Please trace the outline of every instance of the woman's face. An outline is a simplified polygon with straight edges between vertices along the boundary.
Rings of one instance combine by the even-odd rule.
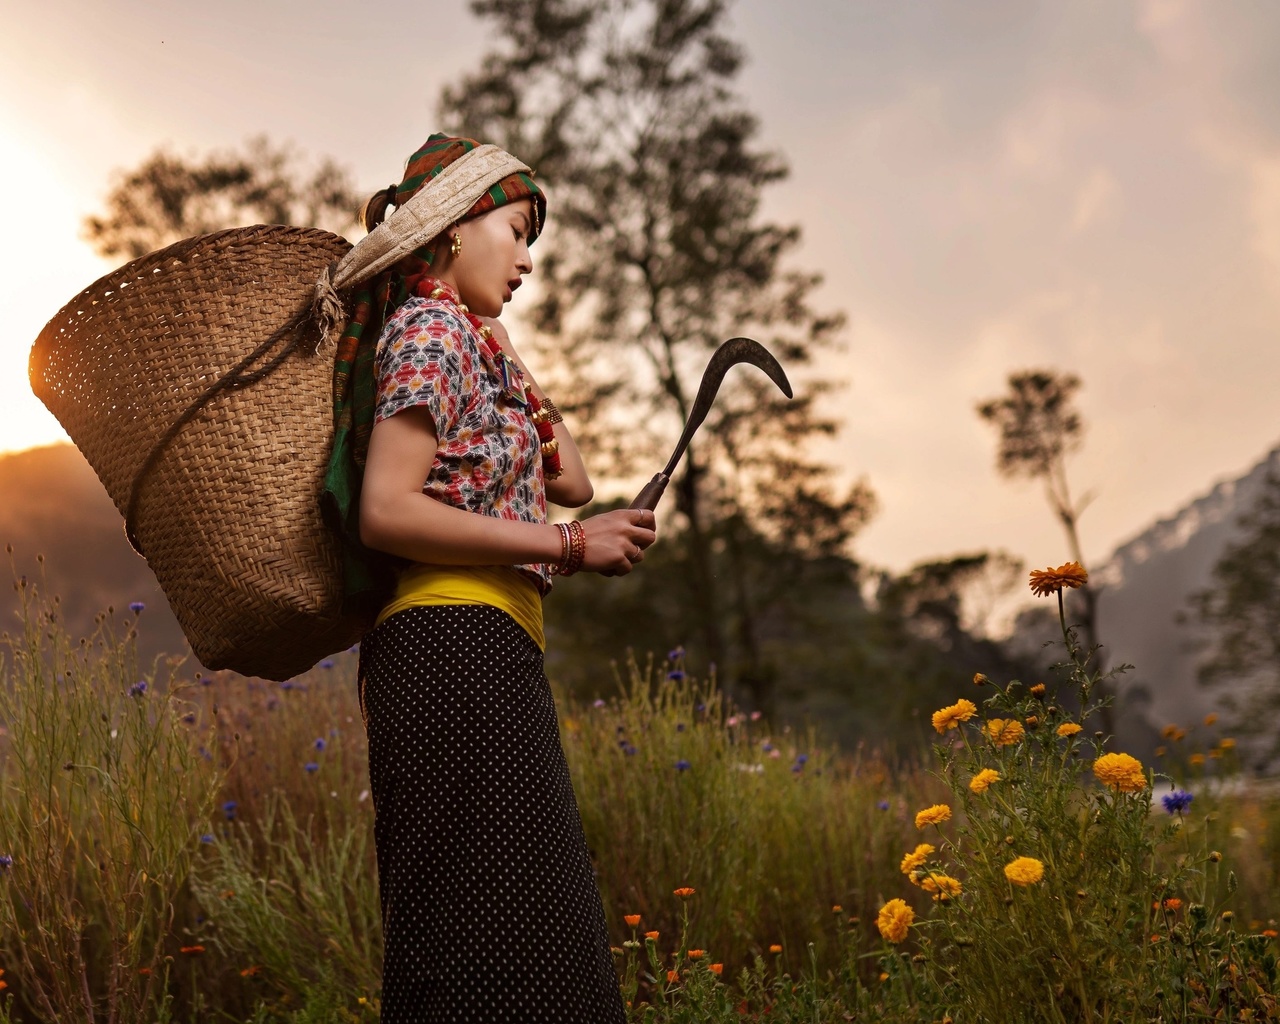
[[[526,239],[531,229],[531,199],[521,199],[462,222],[454,229],[461,238],[461,253],[456,257],[451,257],[448,235],[438,251],[449,258],[440,275],[454,286],[462,300],[476,315],[496,318],[523,278],[533,267]]]

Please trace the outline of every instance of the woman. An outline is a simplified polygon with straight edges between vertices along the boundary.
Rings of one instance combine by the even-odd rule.
[[[357,312],[354,392],[361,391],[361,365],[375,401],[359,500],[359,537],[366,546],[403,560],[393,595],[360,645],[359,688],[368,739],[384,939],[382,1021],[595,1024],[625,1020],[604,917],[558,732],[555,707],[543,670],[541,602],[557,572],[629,573],[656,537],[652,512],[617,510],[574,524],[548,525],[546,500],[574,508],[592,499],[592,486],[571,435],[495,318],[533,266],[528,249],[543,227],[545,197],[529,175],[520,171],[476,192],[467,213],[378,279]],[[410,159],[404,179],[365,209],[371,231],[389,204],[400,206],[478,144],[437,134]]]

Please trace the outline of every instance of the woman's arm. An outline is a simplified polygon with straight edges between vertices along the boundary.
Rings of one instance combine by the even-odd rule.
[[[502,519],[448,506],[421,491],[435,458],[437,439],[431,413],[424,407],[411,407],[377,423],[372,432],[364,474],[359,514],[361,541],[369,547],[417,562],[446,565],[512,565],[530,563],[559,563],[562,553],[561,532],[553,525]],[[646,510],[618,510],[590,518],[583,523],[587,541],[584,570],[624,575],[643,558],[643,551],[656,539],[653,513]]]
[[[549,501],[567,508],[578,508],[590,502],[595,494],[585,466],[575,442],[565,422],[554,424],[553,430],[559,445],[562,473],[556,480],[546,480],[546,492]],[[504,326],[497,319],[483,318],[504,351],[518,365],[526,381],[540,401],[545,400],[546,396],[515,349]]]

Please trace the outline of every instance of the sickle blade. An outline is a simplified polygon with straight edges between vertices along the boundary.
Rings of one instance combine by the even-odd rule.
[[[761,369],[789,399],[793,397],[792,388],[781,365],[760,343],[748,338],[738,337],[724,342],[714,353],[705,371],[683,432],[665,469],[654,477],[631,503],[630,508],[655,509],[671,476],[694,434],[705,419],[713,404],[721,384],[728,370],[737,363],[748,363]]]

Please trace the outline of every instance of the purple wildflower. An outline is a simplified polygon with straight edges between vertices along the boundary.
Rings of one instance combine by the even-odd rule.
[[[878,809],[882,811],[887,811],[890,809],[890,805],[889,801],[885,800],[880,800],[877,805]]]
[[[691,768],[690,762],[684,759],[679,759],[675,765],[676,769],[680,771],[685,771]]]
[[[762,744],[762,750],[765,752],[769,752],[774,749],[772,744],[768,741],[764,741]]]
[[[199,836],[199,841],[203,844],[210,844],[214,843],[215,839],[214,835],[210,833],[206,833]]]
[[[313,773],[318,771],[319,767],[318,763],[313,761],[305,763],[304,770],[309,773]]]
[[[1163,808],[1171,815],[1183,813],[1188,809],[1193,799],[1193,795],[1185,790],[1176,789],[1162,797]]]
[[[678,645],[673,649],[668,652],[667,660],[671,662],[676,662],[685,657],[685,650],[682,645]]]
[[[791,770],[795,773],[803,772],[803,764],[799,763],[796,763],[791,766]]]
[[[333,669],[335,662],[330,658],[326,658],[319,662],[319,667],[323,669]]]
[[[667,673],[667,678],[670,680],[679,682],[685,680],[685,672],[680,669],[673,669]]]
[[[602,708],[606,706],[606,701],[601,698],[597,698],[593,703],[593,707],[598,708]]]
[[[147,691],[148,685],[145,680],[140,680],[131,686],[128,692],[130,697],[136,697],[144,695]]]
[[[0,855],[0,870],[6,870],[13,864],[13,856],[5,854],[7,855]]]
[[[182,721],[187,724],[193,724],[196,720],[196,714],[193,712],[188,712],[182,716]]]
[[[625,754],[629,755],[633,755],[637,752],[637,748],[630,744],[631,743],[626,743],[623,749]]]
[[[799,753],[796,758],[796,763],[800,765],[804,765],[808,760],[808,755],[804,753]]]
[[[145,604],[140,601],[134,601],[129,604],[130,611],[137,615],[141,613],[145,608]]]
[[[222,805],[222,809],[225,816],[226,820],[230,821],[235,819],[238,805],[235,800],[229,800]]]
[[[316,751],[323,751],[326,747],[326,743],[325,739],[321,738],[317,738],[314,744]]]

